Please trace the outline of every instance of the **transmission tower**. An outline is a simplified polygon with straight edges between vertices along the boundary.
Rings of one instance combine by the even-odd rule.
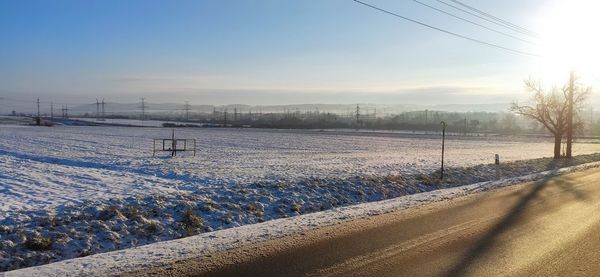
[[[189,101],[185,101],[185,107],[184,105],[185,115],[185,120],[188,121],[189,121],[189,116],[190,106]]]
[[[101,112],[102,112],[101,116],[101,120],[104,121],[105,119],[105,101],[103,97],[101,104]]]
[[[100,103],[98,99],[96,97],[96,109],[97,111],[96,116],[96,120],[99,121],[100,119]]]
[[[141,120],[144,121],[145,119],[145,111],[146,107],[145,102],[145,98],[142,97],[141,100]]]
[[[359,130],[360,116],[360,108],[358,104],[357,103],[356,110],[356,115],[355,113],[356,119],[356,130]]]
[[[68,118],[68,106],[66,105],[65,104],[61,110],[62,112],[62,117],[64,118]]]
[[[40,106],[40,100],[38,96],[37,101],[37,117],[36,121],[37,125],[41,125],[41,121]]]

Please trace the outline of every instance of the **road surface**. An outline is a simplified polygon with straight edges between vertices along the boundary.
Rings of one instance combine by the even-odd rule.
[[[222,276],[499,276],[592,276],[600,274],[600,168],[541,180],[534,183],[522,184],[451,200],[309,231],[302,235],[270,241],[218,254],[207,260],[188,260],[166,267],[152,269],[131,274]]]

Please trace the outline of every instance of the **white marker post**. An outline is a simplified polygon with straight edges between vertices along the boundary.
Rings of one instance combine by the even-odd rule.
[[[495,159],[496,175],[496,179],[499,179],[500,177],[500,159],[499,154],[495,154]]]

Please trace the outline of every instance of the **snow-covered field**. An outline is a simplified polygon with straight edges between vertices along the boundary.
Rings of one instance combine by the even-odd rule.
[[[138,247],[98,254],[73,260],[68,260],[47,265],[27,268],[16,271],[12,271],[10,276],[46,276],[51,277],[74,276],[116,276],[126,273],[143,271],[152,268],[166,268],[178,263],[193,259],[210,262],[211,258],[224,251],[246,247],[262,242],[288,236],[303,234],[310,230],[331,226],[354,220],[412,208],[430,203],[449,200],[479,192],[527,182],[543,180],[553,176],[599,167],[600,162],[595,162],[575,166],[496,181],[483,182],[469,185],[426,192],[380,201],[360,204],[286,218],[277,219],[257,224],[246,225],[197,235],[179,239],[160,242]]]
[[[221,129],[176,129],[176,137],[197,139],[197,155],[182,154],[178,157],[152,157],[152,138],[169,138],[171,129],[108,127],[67,127],[41,128],[25,126],[1,126],[0,131],[0,180],[3,186],[0,196],[0,214],[9,211],[53,206],[66,203],[79,203],[83,200],[179,191],[191,191],[199,187],[218,186],[234,183],[246,183],[276,180],[290,182],[312,177],[321,178],[344,178],[356,176],[427,173],[439,167],[440,151],[440,139],[436,137],[384,136],[335,134],[330,133]],[[502,162],[543,157],[551,153],[550,142],[538,139],[524,140],[512,140],[493,138],[449,138],[446,143],[446,166],[451,167],[471,166],[493,162],[494,153],[500,154]],[[577,144],[577,154],[600,152],[600,143]]]
[[[446,143],[447,181],[440,184],[435,179],[434,171],[439,167],[440,138],[436,136],[414,136],[402,134],[351,133],[238,129],[212,129],[190,128],[176,130],[176,137],[197,139],[197,157],[186,154],[173,158],[166,156],[152,158],[152,138],[169,138],[171,129],[156,128],[100,127],[45,127],[0,125],[0,271],[39,264],[181,237],[198,233],[330,209],[335,207],[386,199],[419,192],[544,171],[555,166],[547,159],[509,163],[513,161],[548,156],[553,148],[549,140],[537,139],[490,137],[448,137]],[[577,144],[575,150],[578,155],[600,152],[600,144],[590,141]],[[587,155],[563,166],[600,160],[600,155]],[[491,163],[495,153],[500,154],[503,164],[498,176]]]

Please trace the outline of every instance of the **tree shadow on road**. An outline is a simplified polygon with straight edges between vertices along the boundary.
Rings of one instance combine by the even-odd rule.
[[[464,275],[470,266],[479,258],[489,251],[493,245],[497,237],[509,229],[512,225],[518,221],[525,211],[528,205],[539,195],[541,191],[548,187],[550,184],[558,186],[563,192],[571,194],[579,201],[585,201],[589,198],[583,193],[574,187],[575,183],[570,179],[563,176],[556,177],[557,169],[554,169],[551,173],[547,175],[542,179],[537,181],[532,185],[532,189],[518,201],[504,217],[481,239],[476,244],[457,264],[452,267],[446,276],[460,276]]]

